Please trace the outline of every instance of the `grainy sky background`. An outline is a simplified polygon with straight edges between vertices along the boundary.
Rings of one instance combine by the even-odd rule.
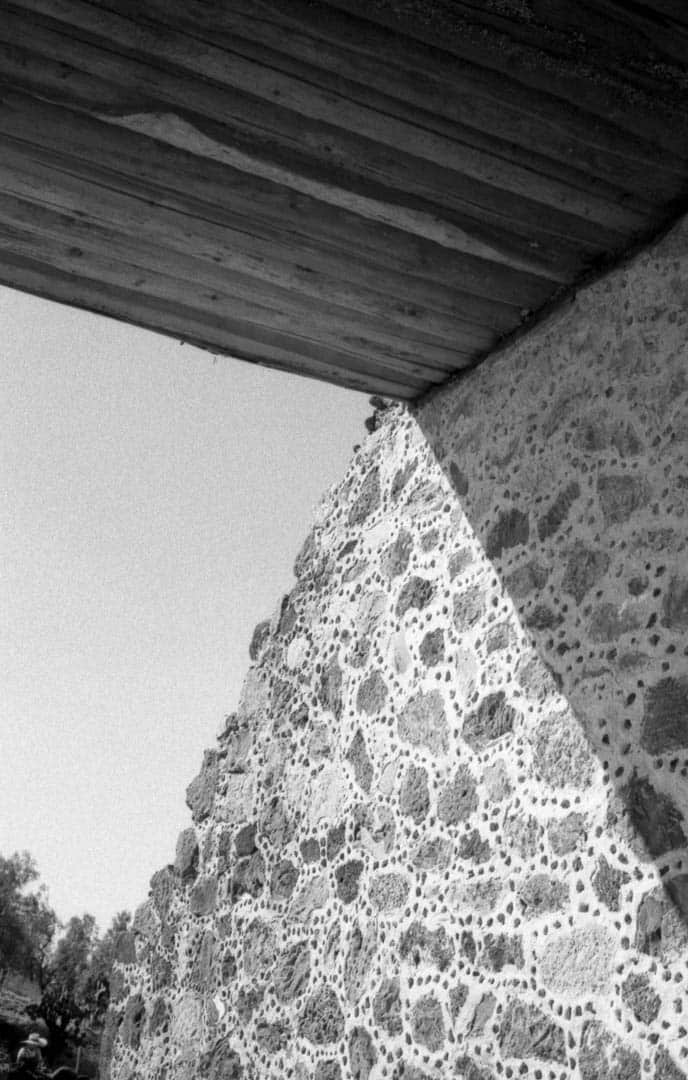
[[[151,873],[173,859],[177,833],[191,822],[183,794],[237,698],[248,663],[248,645],[255,622],[270,616],[293,581],[292,567],[321,494],[341,477],[370,410],[366,396],[205,353],[154,334],[0,288],[1,365],[0,576],[0,678],[4,684],[0,738],[0,854],[26,849],[33,854],[60,919],[90,911],[104,930],[117,910],[135,907],[146,898]]]

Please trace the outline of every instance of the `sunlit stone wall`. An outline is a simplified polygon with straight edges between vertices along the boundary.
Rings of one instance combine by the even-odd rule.
[[[103,1054],[113,1080],[392,1079],[529,1077],[533,1080],[677,1080],[688,1076],[688,565],[686,554],[688,495],[688,227],[683,226],[628,265],[579,293],[546,321],[412,414],[395,407],[385,411],[342,482],[325,497],[296,565],[297,583],[270,622],[256,628],[242,702],[187,792],[192,821],[179,838],[174,863],[155,874],[131,935],[122,937]]]

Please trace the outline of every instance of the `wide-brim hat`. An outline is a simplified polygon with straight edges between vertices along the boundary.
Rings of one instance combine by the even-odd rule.
[[[38,1033],[33,1031],[21,1044],[23,1046],[38,1048],[42,1049],[47,1046],[47,1040]]]

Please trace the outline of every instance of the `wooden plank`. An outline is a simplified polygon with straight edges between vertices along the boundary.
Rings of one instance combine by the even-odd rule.
[[[350,310],[381,317],[416,330],[444,335],[470,333],[482,328],[495,332],[511,329],[519,315],[514,307],[442,288],[438,284],[383,270],[376,271],[342,254],[332,256],[313,247],[299,249],[262,238],[153,203],[150,198],[123,193],[92,177],[71,173],[69,156],[30,147],[28,156],[25,144],[5,140],[0,161],[0,190],[118,229],[127,236],[145,237],[155,243],[185,253],[218,267],[337,304]]]
[[[230,21],[231,34],[213,25],[211,43],[202,37],[203,25],[185,20],[190,33],[180,34],[169,26],[175,7],[146,4],[145,18],[149,18],[155,6],[158,25],[142,22],[141,4],[119,1],[118,8],[126,10],[127,19],[81,0],[22,0],[17,6],[52,16],[97,43],[100,36],[132,56],[153,58],[156,65],[163,61],[297,111],[300,115],[334,124],[381,141],[397,149],[412,146],[418,155],[429,145],[431,160],[528,200],[539,202],[612,229],[639,227],[638,212],[536,171],[531,158],[522,153],[519,161],[511,149],[524,125],[522,111],[515,110],[503,88],[500,102],[490,102],[492,122],[500,128],[500,146],[476,146],[475,99],[467,100],[466,86],[455,87],[432,81],[430,73],[415,82],[433,89],[421,95],[424,108],[410,109],[397,99],[409,97],[409,69],[384,67],[379,57],[347,53],[338,44],[327,49],[328,63],[348,57],[346,87],[342,82],[341,61],[336,78],[321,86],[324,71],[313,64],[326,41],[315,42],[307,54],[308,66],[290,64],[284,54],[253,45],[237,35],[243,29],[255,27],[257,21],[243,18],[234,3],[220,24]],[[288,26],[272,27],[263,20],[259,28],[276,45],[295,36]],[[529,147],[547,145],[552,136],[549,125],[543,132],[534,131],[530,115],[527,127]],[[374,86],[387,90],[377,101],[370,96]],[[437,124],[437,111],[452,118],[443,126]],[[578,184],[591,182],[577,171]],[[541,158],[551,170],[558,162]],[[456,182],[445,184],[445,191],[454,191]],[[495,199],[488,188],[482,200]],[[567,141],[566,168],[572,153]],[[477,191],[464,193],[475,202]],[[513,216],[519,212],[514,204],[508,211]],[[428,133],[441,136],[428,143]],[[462,143],[459,157],[455,144]],[[614,193],[620,199],[623,188]],[[474,126],[464,126],[469,118]]]
[[[458,347],[465,343],[470,349],[486,347],[495,340],[495,327],[488,323],[472,323],[460,317],[401,302],[398,298],[375,292],[316,270],[287,261],[279,262],[267,244],[263,252],[257,252],[250,239],[199,220],[186,217],[129,197],[46,166],[34,158],[30,161],[13,146],[4,148],[0,163],[0,192],[76,217],[78,225],[89,223],[108,227],[127,239],[134,254],[142,241],[170,251],[182,262],[190,258],[189,270],[198,282],[213,288],[227,289],[235,279],[243,295],[259,295],[264,284],[326,305],[343,309],[352,317],[371,317],[405,335],[409,341],[442,340]],[[500,329],[512,328],[514,322],[514,311],[509,308]]]
[[[661,156],[686,157],[686,114],[674,101],[658,101],[656,95],[645,94],[623,82],[618,75],[592,68],[579,55],[551,57],[543,50],[541,42],[529,45],[497,31],[482,17],[480,8],[469,10],[458,0],[436,0],[424,10],[422,19],[413,5],[406,9],[390,0],[378,0],[373,6],[365,0],[324,0],[326,5],[360,20],[369,20],[382,29],[381,41],[396,37],[405,42],[410,39],[428,45],[440,66],[446,53],[474,66],[484,73],[511,81],[518,72],[518,81],[524,89],[536,90],[544,108],[549,103],[556,110],[562,100],[574,106],[583,118],[587,113],[607,123],[611,123],[662,148]]]
[[[173,258],[166,270],[158,270],[147,264],[153,261],[149,253],[137,251],[130,258],[127,244],[108,230],[82,225],[64,215],[59,215],[35,206],[27,206],[26,221],[16,224],[19,216],[15,207],[0,231],[0,250],[38,261],[43,259],[46,265],[70,273],[88,274],[101,282],[147,293],[152,298],[185,305],[201,317],[208,315],[221,319],[228,328],[234,328],[245,337],[265,332],[283,336],[291,341],[337,350],[364,364],[368,358],[389,372],[440,381],[469,361],[470,355],[458,349],[441,348],[425,343],[414,348],[404,341],[351,319],[338,318],[318,305],[298,304],[291,298],[270,306],[260,295],[251,301],[230,293],[198,285],[192,278],[176,276]],[[162,251],[156,259],[163,266],[166,260]],[[0,210],[0,222],[5,218]]]
[[[200,167],[198,156],[124,129],[118,130],[116,138],[108,124],[0,86],[0,133],[31,145],[59,152],[68,147],[74,175],[80,167],[86,176],[110,173],[112,187],[153,199],[156,203],[189,212],[192,206],[201,217],[271,240],[277,236],[282,242],[300,244],[302,240],[332,252],[341,251],[362,262],[399,271],[478,295],[533,309],[544,302],[554,287],[549,279],[447,249],[441,245],[381,223],[364,220],[353,213],[329,205],[206,158]]]
[[[410,400],[428,385],[417,378],[391,379],[370,363],[365,370],[349,367],[348,356],[328,354],[326,349],[311,357],[270,341],[261,342],[228,332],[220,321],[198,320],[195,313],[184,306],[154,300],[136,291],[104,285],[89,278],[53,270],[47,276],[45,264],[4,252],[0,257],[0,283],[47,299],[81,308],[164,334],[212,352],[319,379],[365,392],[375,392]]]
[[[34,20],[10,14],[0,24],[0,71],[16,86],[51,100],[109,116],[123,125],[150,131],[157,139],[203,140],[203,153],[215,155],[254,174],[268,176],[286,186],[375,220],[386,220],[403,230],[427,236],[457,250],[565,282],[579,273],[588,259],[623,245],[620,233],[575,216],[475,181],[429,160],[427,143],[440,137],[405,125],[398,139],[412,139],[413,154],[397,149],[390,153],[387,134],[379,141],[374,136],[394,129],[395,121],[367,110],[367,131],[362,135],[260,100],[240,90],[227,91],[206,82],[166,71],[37,25]],[[159,113],[169,104],[182,120],[165,125]],[[362,114],[357,117],[359,130],[366,122]]]

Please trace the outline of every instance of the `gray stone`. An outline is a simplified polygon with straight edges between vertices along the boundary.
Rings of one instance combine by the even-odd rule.
[[[366,476],[360,488],[359,494],[351,506],[348,517],[348,526],[360,526],[373,513],[378,509],[381,499],[381,495],[379,479],[379,471],[376,466]]]
[[[154,999],[152,1008],[148,1024],[148,1032],[151,1036],[155,1036],[161,1033],[163,1028],[170,1023],[170,1012],[164,998],[160,996]]]
[[[487,933],[484,937],[483,941],[482,960],[492,971],[499,972],[506,966],[514,966],[522,969],[524,961],[521,935],[511,935],[504,933],[497,934]]]
[[[586,1020],[583,1026],[579,1056],[579,1067],[581,1080],[641,1080],[641,1061],[639,1055],[626,1047],[605,1028],[601,1022],[594,1020]]]
[[[377,950],[377,936],[375,924],[371,922],[363,931],[357,922],[351,932],[344,967],[344,983],[347,1000],[352,1004],[357,1004],[366,986],[373,960]]]
[[[114,953],[114,958],[116,962],[126,965],[136,963],[135,936],[132,931],[121,931],[116,937]]]
[[[412,856],[413,865],[418,869],[444,869],[449,866],[452,859],[453,846],[450,840],[438,837],[433,837],[420,840]]]
[[[646,974],[630,973],[621,986],[622,999],[631,1010],[637,1020],[647,1025],[656,1019],[661,1005],[661,998],[652,988],[649,978]]]
[[[486,1066],[480,1065],[466,1055],[462,1055],[454,1061],[454,1070],[457,1080],[495,1080],[495,1074]]]
[[[363,869],[363,863],[356,860],[352,860],[337,868],[335,875],[337,892],[340,899],[344,904],[348,904],[355,900],[358,894],[359,883],[359,879]]]
[[[419,655],[422,662],[426,667],[433,667],[441,663],[445,657],[444,632],[441,628],[428,632],[423,638],[419,647]]]
[[[189,982],[192,987],[200,991],[207,989],[211,984],[213,977],[213,971],[216,954],[216,944],[214,932],[208,930],[203,934],[198,951],[191,968]]]
[[[273,899],[280,900],[288,900],[291,896],[294,890],[299,874],[298,868],[288,859],[283,859],[273,869],[271,876],[270,888]]]
[[[344,1017],[335,991],[330,986],[322,986],[309,997],[299,1018],[298,1030],[300,1035],[315,1045],[323,1045],[339,1041],[344,1033]]]
[[[287,1021],[276,1021],[270,1022],[262,1018],[256,1022],[255,1036],[257,1044],[261,1049],[270,1054],[275,1054],[286,1047],[289,1043],[291,1038],[291,1031]]]
[[[662,855],[675,848],[684,846],[688,841],[683,829],[683,819],[681,813],[668,796],[658,793],[646,778],[640,778],[636,774],[620,792],[627,809],[632,826],[641,836],[650,855],[655,856]]]
[[[236,1009],[237,1014],[240,1020],[244,1024],[248,1024],[256,1010],[261,1003],[264,995],[262,990],[258,990],[252,987],[247,989],[242,987],[237,994]]]
[[[338,720],[341,716],[342,704],[342,672],[336,656],[332,656],[325,665],[321,674],[318,692],[318,698],[323,707],[331,711]]]
[[[414,1004],[411,1016],[411,1030],[414,1041],[426,1047],[430,1052],[434,1053],[440,1050],[444,1044],[445,1034],[441,1005],[434,995],[428,994],[418,999]]]
[[[504,579],[504,586],[509,595],[515,600],[524,599],[532,593],[543,589],[549,576],[549,570],[540,566],[536,561],[532,561],[507,574]]]
[[[197,877],[198,870],[199,848],[195,829],[191,827],[184,830],[180,833],[177,841],[175,855],[175,871],[186,885]]]
[[[246,929],[243,936],[243,961],[244,971],[248,979],[255,981],[264,981],[269,977],[275,962],[276,952],[276,937],[275,932],[271,926],[260,918],[254,918]]]
[[[547,713],[535,727],[533,733],[533,748],[535,765],[542,778],[554,788],[570,785],[577,788],[586,788],[592,780],[594,760],[589,746],[578,723],[572,714],[567,711],[562,713]]]
[[[655,1066],[653,1076],[653,1080],[688,1080],[687,1074],[678,1067],[665,1047],[659,1047],[655,1057]]]
[[[300,851],[302,858],[305,863],[310,863],[317,862],[320,858],[320,841],[316,838],[309,838],[301,842],[300,847]]]
[[[486,795],[489,800],[495,802],[501,802],[512,792],[512,786],[505,763],[501,757],[485,768],[482,777],[482,784]]]
[[[482,1035],[486,1026],[494,1014],[496,1003],[496,998],[490,991],[481,997],[474,1010],[472,1017],[468,1026],[467,1034],[471,1037],[476,1037]]]
[[[416,825],[420,824],[426,817],[430,806],[430,799],[427,772],[424,768],[413,765],[409,765],[404,775],[400,790],[400,808],[403,815],[410,816]]]
[[[569,932],[549,934],[541,947],[539,958],[540,979],[549,990],[568,1000],[588,1000],[592,994],[610,994],[614,972],[614,961],[618,946],[618,939],[601,923],[589,922]]]
[[[391,580],[403,573],[407,569],[413,546],[413,540],[410,534],[406,530],[402,529],[395,540],[385,551],[381,559],[381,568],[384,574]]]
[[[443,926],[431,931],[422,923],[415,921],[401,934],[399,949],[400,957],[405,961],[416,966],[426,963],[437,967],[441,971],[445,970],[451,963],[454,956],[454,945]]]
[[[448,572],[451,582],[462,576],[464,572],[473,562],[473,552],[468,548],[464,548],[452,553],[448,561]]]
[[[575,812],[571,812],[562,819],[551,821],[548,826],[548,837],[553,853],[561,857],[573,851],[584,840],[587,827],[587,821],[585,815]]]
[[[505,550],[527,543],[529,536],[529,522],[528,515],[517,508],[511,508],[501,512],[495,524],[489,529],[485,541],[485,553],[489,559],[499,558]]]
[[[569,900],[569,887],[567,883],[551,877],[544,873],[537,873],[528,877],[520,887],[518,891],[518,895],[524,914],[528,917],[538,916],[547,912],[561,910]]]
[[[278,1000],[284,1003],[290,1003],[303,994],[307,987],[310,976],[310,951],[307,941],[300,941],[283,950],[278,956],[275,966],[273,980],[275,994]]]
[[[370,1035],[367,1030],[357,1025],[351,1030],[348,1040],[348,1053],[350,1074],[353,1080],[368,1080],[369,1075],[377,1059],[377,1054]]]
[[[582,541],[577,541],[569,551],[562,582],[562,589],[572,595],[577,604],[581,603],[586,594],[607,572],[609,565],[609,557],[605,551],[591,548]]]
[[[564,487],[558,494],[548,509],[539,519],[537,529],[539,538],[542,543],[556,533],[567,517],[571,508],[576,500],[580,497],[581,491],[578,482],[574,480]]]
[[[552,1018],[535,1006],[519,1001],[511,1000],[505,1009],[502,1018],[499,1035],[500,1050],[505,1057],[526,1058],[535,1058],[567,1064],[567,1058],[564,1032]]]
[[[240,1056],[232,1046],[230,1037],[225,1037],[215,1046],[209,1055],[203,1073],[207,1080],[241,1080],[244,1074]]]
[[[328,831],[326,839],[326,857],[329,862],[334,861],[340,852],[344,848],[346,840],[346,824],[343,822],[338,825],[331,827]]]
[[[367,752],[365,740],[362,731],[358,729],[346,754],[346,758],[353,767],[356,780],[364,792],[369,793],[373,775],[373,767]]]
[[[640,743],[647,752],[653,755],[658,755],[674,750],[688,748],[688,676],[663,678],[653,686],[649,687],[645,696],[645,705],[640,738]]]
[[[662,604],[662,625],[670,629],[684,631],[688,628],[688,578],[673,576],[666,587]]]
[[[377,991],[373,1000],[373,1015],[376,1023],[390,1036],[401,1034],[402,1026],[399,977],[384,979]]]
[[[238,857],[245,857],[253,854],[256,849],[255,839],[256,833],[256,823],[249,823],[238,830],[235,837],[235,849]]]
[[[446,752],[448,748],[448,730],[443,697],[437,689],[425,693],[419,692],[403,707],[398,720],[398,728],[400,737],[413,745],[424,745],[435,756]]]
[[[317,1063],[313,1075],[313,1080],[341,1080],[341,1068],[339,1063],[334,1059],[327,1059]]]
[[[407,611],[415,608],[421,610],[429,604],[432,598],[434,589],[432,582],[417,576],[412,576],[403,584],[397,603],[396,612],[398,617],[402,618]]]
[[[193,915],[202,916],[209,914],[214,911],[217,894],[217,880],[212,877],[204,877],[196,882],[191,891],[189,899],[189,907],[190,911]]]
[[[619,898],[622,885],[630,883],[630,875],[624,871],[612,868],[605,857],[602,855],[598,858],[596,868],[592,877],[592,886],[599,900],[605,904],[612,911],[620,911],[620,902]]]
[[[465,717],[462,733],[463,738],[475,752],[479,752],[496,740],[512,731],[517,714],[514,708],[508,704],[502,690],[487,695],[481,700],[477,708]]]
[[[537,631],[553,630],[562,624],[564,618],[562,614],[554,612],[545,604],[538,604],[531,610],[526,613],[524,620],[526,626],[530,629]]]
[[[453,600],[453,622],[458,633],[462,634],[466,632],[477,623],[483,613],[485,601],[483,589],[478,585],[472,585],[455,594]]]
[[[445,785],[438,798],[438,818],[449,825],[456,825],[468,819],[477,808],[478,800],[475,781],[472,774],[467,766],[460,765],[451,781]]]
[[[233,868],[230,881],[230,894],[233,901],[245,894],[257,898],[262,893],[266,879],[265,864],[262,856],[258,851],[249,857],[239,860]]]
[[[403,875],[396,873],[382,873],[375,876],[370,884],[369,897],[372,904],[378,911],[386,912],[403,906],[409,893],[409,879]]]
[[[469,986],[463,983],[459,983],[449,989],[449,998],[450,1012],[453,1018],[456,1018],[467,1001],[469,993]]]
[[[465,473],[458,467],[456,463],[452,461],[449,467],[449,471],[452,484],[458,496],[462,497],[467,494],[469,487],[469,482]]]
[[[631,610],[624,610],[614,604],[607,603],[599,605],[593,612],[589,624],[589,636],[593,642],[608,642],[617,641],[622,635],[638,628],[640,621],[638,614]]]
[[[459,841],[458,852],[459,857],[479,864],[488,860],[491,855],[491,848],[489,842],[483,838],[478,830],[474,828],[461,836]]]
[[[260,819],[260,827],[263,837],[278,851],[282,851],[290,839],[293,831],[293,824],[280,798],[275,796],[268,800]]]
[[[206,819],[211,813],[213,808],[218,778],[218,756],[215,750],[207,750],[204,755],[201,771],[187,787],[186,796],[187,805],[191,811],[193,821],[198,824]]]
[[[372,716],[383,708],[388,694],[387,687],[381,674],[378,670],[374,670],[361,684],[357,693],[356,706],[358,710]]]
[[[665,888],[659,887],[646,894],[638,907],[636,929],[636,948],[652,956],[659,957],[668,962],[683,956],[688,948],[688,874],[681,874],[667,882]]]
[[[602,475],[598,478],[597,487],[598,498],[606,524],[619,524],[628,520],[634,512],[643,506],[649,501],[650,495],[648,484],[642,476],[635,474],[625,474]]]
[[[249,653],[251,661],[255,662],[258,658],[266,645],[270,635],[270,620],[264,620],[256,625],[251,640],[249,648]]]

